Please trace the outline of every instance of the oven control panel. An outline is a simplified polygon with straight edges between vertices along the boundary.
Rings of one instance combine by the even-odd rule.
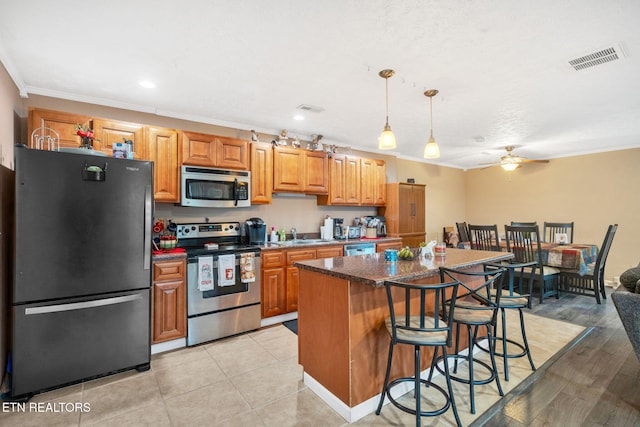
[[[177,225],[176,235],[178,239],[191,238],[224,237],[227,236],[241,236],[241,224],[238,222],[221,222],[219,223],[203,223],[181,224]]]

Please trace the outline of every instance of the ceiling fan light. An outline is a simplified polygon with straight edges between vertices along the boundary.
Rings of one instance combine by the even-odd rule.
[[[431,135],[428,142],[425,147],[424,152],[424,158],[431,159],[439,158],[440,156],[440,151],[438,146],[433,137]]]
[[[506,171],[514,171],[520,165],[517,163],[513,163],[509,162],[511,163],[505,163],[501,164],[501,167]]]
[[[378,149],[386,150],[391,149],[395,149],[397,145],[396,144],[396,138],[389,125],[387,124],[383,131],[378,139]]]

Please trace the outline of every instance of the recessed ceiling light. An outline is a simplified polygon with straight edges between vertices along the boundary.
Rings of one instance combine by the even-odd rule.
[[[140,80],[139,85],[145,88],[155,88],[156,86],[153,82],[144,80],[146,81],[141,81]]]
[[[298,120],[299,121],[304,120],[304,116],[299,114],[298,115],[294,115],[293,118],[294,120]]]

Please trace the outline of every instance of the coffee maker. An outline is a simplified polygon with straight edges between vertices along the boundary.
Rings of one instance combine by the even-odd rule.
[[[266,240],[266,225],[261,218],[254,217],[249,219],[245,222],[245,233],[249,244],[256,244],[260,245],[265,244]]]
[[[384,216],[375,216],[376,219],[378,219],[377,226],[377,237],[386,237],[387,233],[386,222],[386,220]]]
[[[334,231],[334,239],[344,239],[345,237],[343,234],[344,219],[342,218],[335,218],[333,219]]]

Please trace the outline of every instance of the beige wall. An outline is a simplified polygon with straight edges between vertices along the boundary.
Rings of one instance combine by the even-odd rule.
[[[640,182],[640,149],[633,149],[551,160],[548,164],[526,164],[510,174],[497,167],[466,172],[467,223],[479,224],[497,224],[503,235],[503,226],[511,221],[537,221],[541,228],[544,221],[575,221],[574,241],[578,243],[595,243],[600,247],[609,224],[617,223],[619,227],[610,252],[605,273],[607,279],[618,276],[629,267],[637,265],[640,260],[638,241],[640,237],[640,223],[637,219],[640,208],[638,189]]]
[[[13,144],[20,141],[20,133],[19,118],[21,106],[21,100],[18,90],[1,62],[0,65],[0,163],[13,170]]]

